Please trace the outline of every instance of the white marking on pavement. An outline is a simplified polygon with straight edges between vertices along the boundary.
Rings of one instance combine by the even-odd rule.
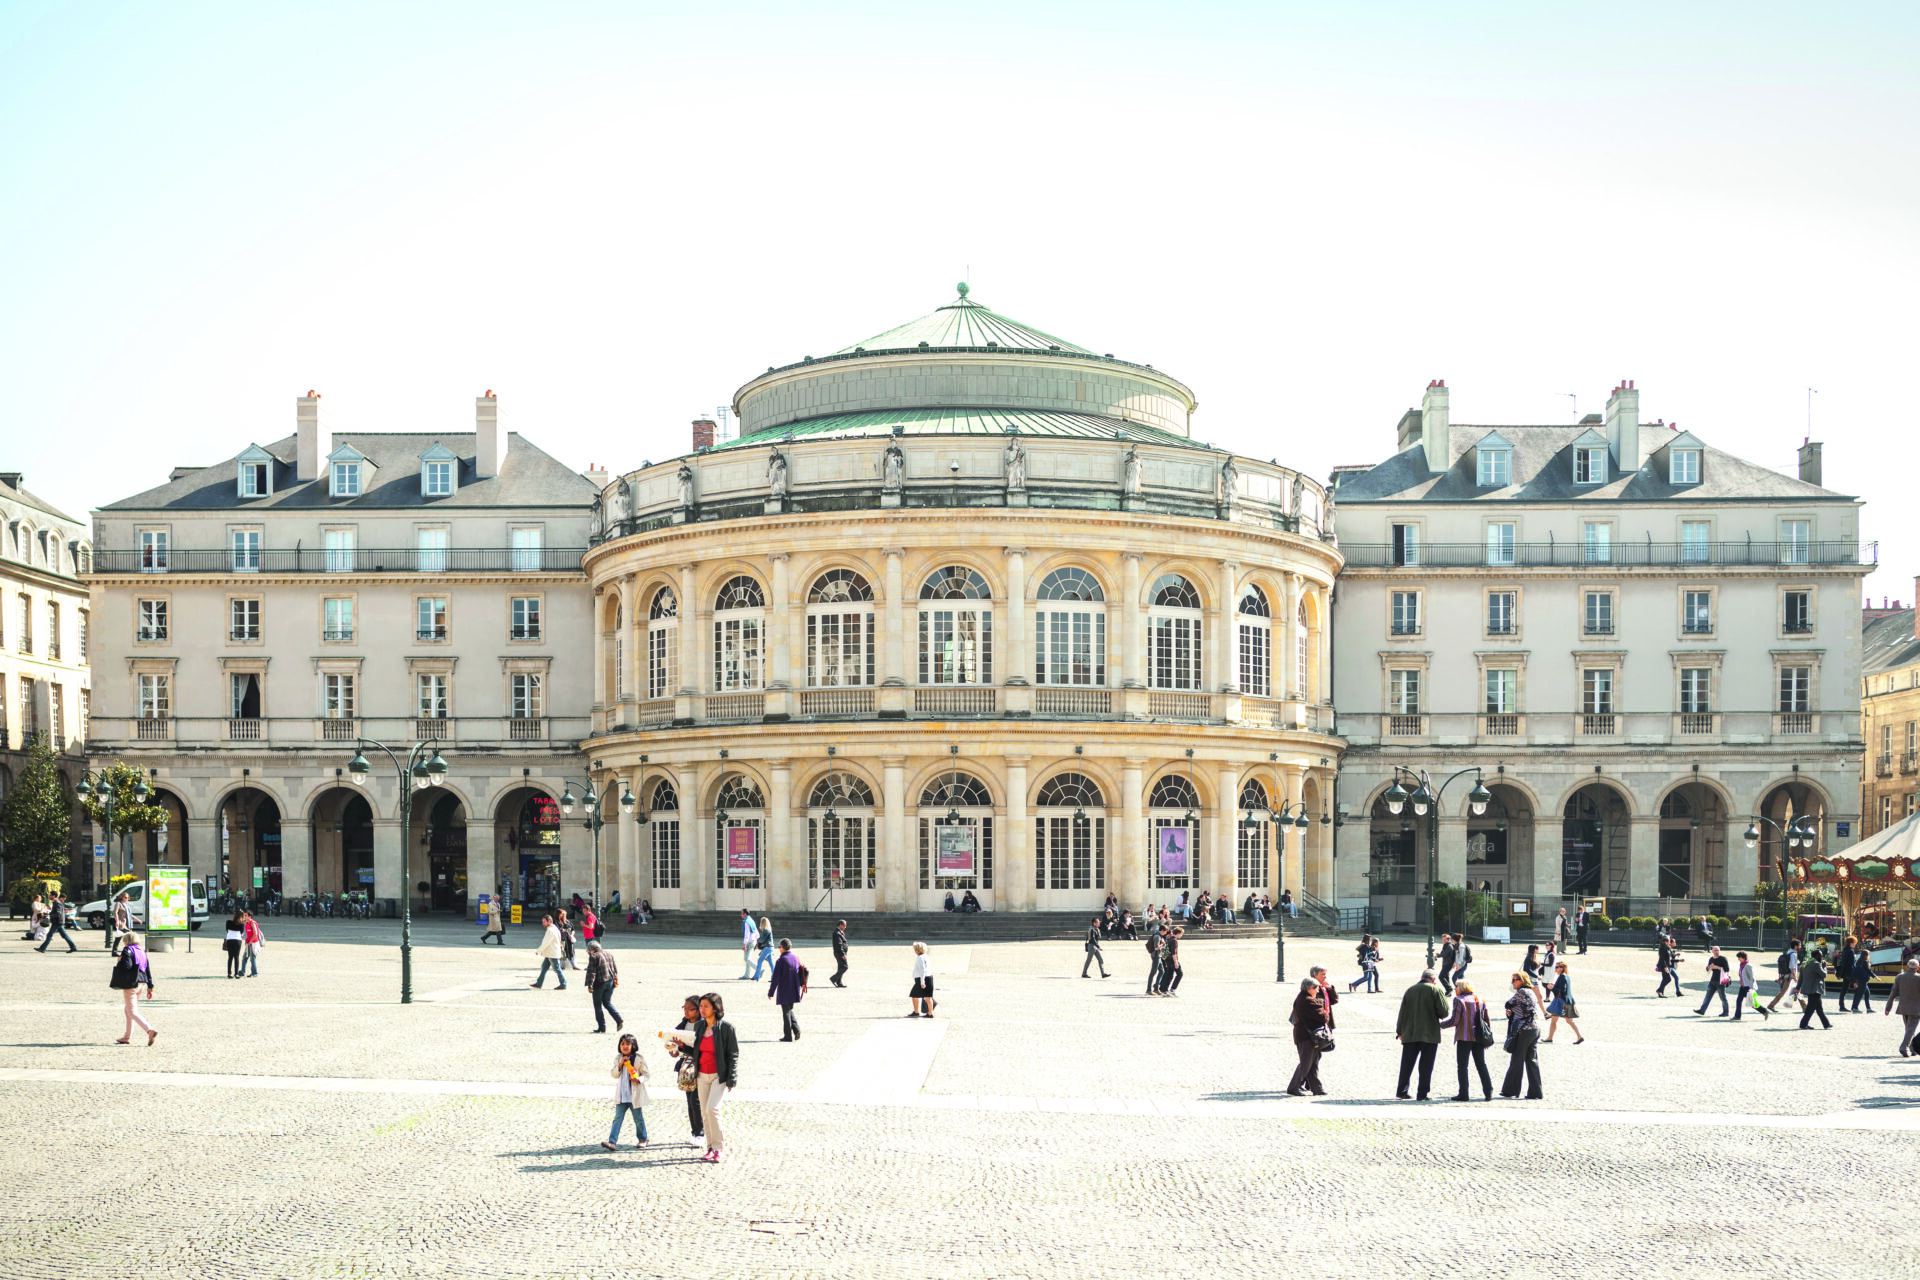
[[[946,1021],[904,1018],[896,1022],[879,1023],[869,1028],[804,1092],[807,1101],[848,1104],[904,1104],[918,1097],[947,1028]]]

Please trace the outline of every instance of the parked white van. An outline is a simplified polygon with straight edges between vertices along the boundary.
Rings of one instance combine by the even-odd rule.
[[[127,893],[131,924],[134,928],[144,930],[146,926],[145,916],[148,888],[147,881],[134,880],[127,883],[113,895],[117,898],[119,892]],[[197,879],[189,879],[190,923],[193,930],[198,931],[208,918],[208,899],[204,881]],[[86,904],[78,909],[78,914],[89,928],[104,929],[112,919],[112,899],[101,899]]]

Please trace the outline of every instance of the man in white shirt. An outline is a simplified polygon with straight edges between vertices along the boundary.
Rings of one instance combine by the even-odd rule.
[[[1757,980],[1754,969],[1746,952],[1742,951],[1736,953],[1737,964],[1736,977],[1737,992],[1734,1001],[1733,1021],[1739,1021],[1744,1007],[1757,987]],[[1759,1004],[1756,998],[1754,1006],[1764,1019],[1770,1017],[1767,1008]]]
[[[741,915],[743,962],[742,980],[750,979],[753,975],[754,967],[754,954],[757,949],[758,929],[748,909],[742,908]]]
[[[558,990],[565,990],[567,985],[563,967],[563,941],[551,915],[545,915],[542,919],[544,931],[542,940],[536,950],[536,955],[541,958],[541,969],[536,982],[530,985],[536,988],[543,987],[549,967],[558,979]]]

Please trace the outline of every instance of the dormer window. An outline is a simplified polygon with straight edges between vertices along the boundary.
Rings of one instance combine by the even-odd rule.
[[[1574,450],[1574,483],[1578,485],[1592,485],[1605,483],[1607,478],[1607,451],[1602,448],[1587,447]]]
[[[361,493],[362,481],[360,464],[356,462],[336,462],[333,466],[331,496],[338,497],[348,497],[357,496]]]
[[[436,443],[421,454],[421,492],[423,497],[431,498],[453,495],[457,480],[457,456],[442,444]]]
[[[1696,449],[1681,449],[1672,451],[1670,458],[1670,483],[1674,485],[1693,485],[1700,483],[1701,467],[1701,452]]]
[[[1476,448],[1477,468],[1477,482],[1479,487],[1503,487],[1512,483],[1512,444],[1496,432],[1482,439]]]
[[[256,445],[252,445],[237,458],[237,491],[240,498],[254,498],[270,496],[272,492],[272,464],[275,460],[273,455]]]

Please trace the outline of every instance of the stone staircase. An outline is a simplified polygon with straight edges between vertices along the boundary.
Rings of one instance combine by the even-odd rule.
[[[931,943],[1048,940],[1082,942],[1092,912],[875,913],[769,912],[775,936],[816,945],[829,941],[836,919],[846,918],[853,943],[925,941]],[[657,912],[649,926],[628,925],[623,914],[609,925],[608,933],[643,936],[722,938],[736,942],[741,935],[738,910]],[[1275,928],[1272,921],[1262,924],[1217,925],[1211,932],[1188,927],[1186,942],[1217,940],[1272,940]],[[1320,922],[1304,916],[1286,921],[1288,938],[1334,937]]]

